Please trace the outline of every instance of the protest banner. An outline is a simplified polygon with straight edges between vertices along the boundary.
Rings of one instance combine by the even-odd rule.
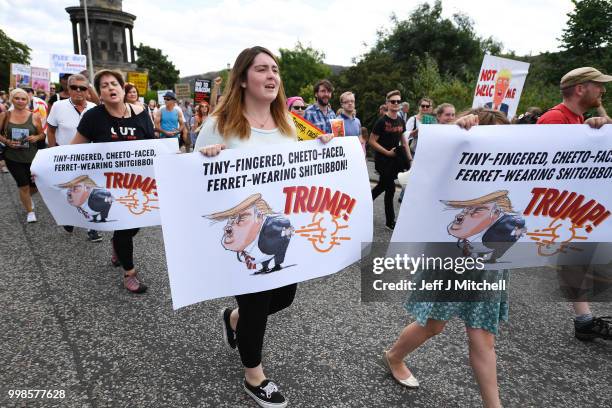
[[[345,136],[345,133],[344,120],[340,118],[335,118],[337,119],[331,119],[330,122],[332,130],[332,132],[335,137],[338,136]]]
[[[182,100],[186,100],[191,99],[191,91],[189,83],[178,83],[174,86],[177,99]]]
[[[178,142],[174,139],[160,139],[105,143],[65,145],[38,151],[31,166],[32,173],[36,174],[36,184],[45,203],[58,225],[69,225],[101,231],[109,231],[160,225],[159,208],[153,164],[153,157],[178,152]]]
[[[318,136],[324,133],[323,131],[309,121],[303,117],[292,112],[290,112],[296,129],[297,133],[298,140],[302,141],[313,140]]]
[[[372,240],[373,209],[366,165],[358,138],[337,138],[325,145],[318,141],[288,143],[256,148],[224,150],[218,157],[208,158],[199,153],[157,157],[155,161],[162,225],[174,309],[208,299],[266,290],[335,273],[360,259],[361,244]]]
[[[47,92],[51,91],[50,90],[50,74],[49,69],[36,67],[31,67],[32,84],[32,88],[36,91],[41,89]]]
[[[207,79],[196,79],[194,87],[195,95],[195,104],[203,101],[210,103],[211,87],[211,80]]]
[[[9,87],[14,88],[22,86],[27,87],[31,86],[31,67],[28,65],[12,63],[10,65],[10,82]]]
[[[484,107],[504,112],[509,119],[515,116],[526,77],[528,73],[529,63],[502,58],[489,55],[485,55],[478,77],[473,102],[472,108]]]
[[[157,91],[158,103],[161,106],[165,105],[163,104],[165,103],[163,98],[166,93],[168,92],[172,92],[172,90],[168,89],[164,90],[159,90]]]
[[[81,72],[87,69],[86,56],[77,54],[50,54],[50,72],[76,74]]]
[[[144,72],[129,71],[127,74],[127,82],[134,84],[138,91],[139,95],[145,95],[148,90],[148,73]]]
[[[453,243],[458,253],[470,256],[480,256],[494,268],[505,269],[553,264],[564,265],[605,264],[612,260],[612,253],[601,250],[612,240],[612,227],[610,186],[612,179],[612,126],[607,125],[600,129],[593,129],[586,125],[477,126],[468,131],[449,125],[428,125],[420,128],[419,152],[412,167],[392,241],[398,243]]]

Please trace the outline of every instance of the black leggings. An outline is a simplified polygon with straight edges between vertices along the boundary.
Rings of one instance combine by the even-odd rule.
[[[372,199],[375,200],[381,193],[385,192],[384,200],[386,223],[388,225],[392,224],[395,220],[395,214],[393,205],[393,201],[395,190],[395,179],[398,174],[387,167],[380,166],[379,174],[380,173],[379,181],[372,190]]]
[[[133,237],[138,233],[139,229],[137,227],[136,229],[116,230],[113,235],[112,242],[114,251],[124,270],[128,271],[134,268],[133,259]]]
[[[238,347],[242,363],[245,367],[250,368],[256,367],[260,364],[264,338],[268,316],[277,312],[291,305],[295,296],[297,283],[286,286],[266,291],[235,296],[239,309],[239,317],[236,330]]]

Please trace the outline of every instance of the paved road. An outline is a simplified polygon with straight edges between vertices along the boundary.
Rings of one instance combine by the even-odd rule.
[[[0,348],[0,407],[255,407],[241,389],[241,367],[237,353],[223,347],[217,319],[220,308],[234,303],[230,298],[201,303],[176,311],[172,310],[160,228],[142,229],[135,241],[137,266],[151,290],[142,296],[129,295],[122,287],[119,271],[110,265],[109,233],[103,243],[88,243],[83,229],[70,234],[55,225],[39,196],[35,198],[39,222],[27,225],[10,175],[0,175],[0,238],[3,250],[0,292]],[[408,362],[423,386],[417,391],[402,389],[383,370],[378,357],[410,320],[399,303],[360,303],[360,269],[356,264],[332,276],[300,284],[294,306],[271,318],[264,352],[267,374],[278,381],[293,407],[473,407],[481,404],[468,362],[465,329],[459,320],[451,321],[444,332],[409,357]],[[612,342],[581,343],[573,338],[570,308],[564,303],[540,303],[522,294],[535,270],[527,270],[512,275],[510,323],[502,327],[497,343],[499,376],[504,407],[612,407]],[[19,401],[8,398],[8,389],[42,389],[65,390],[65,399]],[[375,240],[388,242],[390,235],[383,227],[382,197],[375,202]],[[612,304],[598,304],[593,307],[598,314],[611,314]]]

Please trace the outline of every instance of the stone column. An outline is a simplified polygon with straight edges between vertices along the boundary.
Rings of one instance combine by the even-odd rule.
[[[133,38],[132,27],[129,27],[130,46],[131,60],[132,63],[135,63],[136,59],[135,60],[134,43]]]
[[[127,48],[127,42],[125,29],[127,28],[123,25],[121,25],[122,43],[121,50],[122,48],[122,56],[123,62],[127,63],[128,61]]]
[[[80,54],[78,39],[77,22],[73,20],[72,23],[73,43],[74,50],[74,54]]]
[[[118,62],[115,52],[114,47],[113,25],[112,21],[108,21],[108,44],[109,42],[108,49],[108,59],[109,61]]]

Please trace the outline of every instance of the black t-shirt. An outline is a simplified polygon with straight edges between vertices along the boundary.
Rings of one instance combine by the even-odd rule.
[[[131,112],[131,116],[126,118],[119,118],[110,115],[103,105],[99,105],[85,112],[80,121],[77,130],[84,137],[95,143],[136,140],[149,139],[154,139],[154,133],[153,125],[146,109],[136,115],[131,105],[128,105]]]
[[[378,142],[384,149],[391,150],[394,148],[399,146],[402,136],[406,129],[404,120],[399,116],[395,119],[393,119],[386,114],[377,120],[372,130],[372,133],[379,135]],[[387,157],[376,151],[375,159],[386,159]]]
[[[48,102],[47,103],[50,111],[52,105],[56,102],[60,100],[63,100],[68,99],[61,96],[59,92],[54,95],[50,97]]]

